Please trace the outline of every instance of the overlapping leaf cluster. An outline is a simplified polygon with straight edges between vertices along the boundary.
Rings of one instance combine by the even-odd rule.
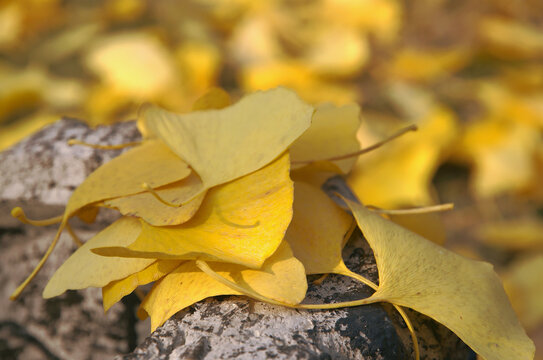
[[[485,359],[533,359],[534,346],[520,325],[490,264],[463,258],[384,218],[358,203],[345,200],[354,217],[340,208],[321,190],[320,185],[331,174],[347,174],[355,161],[341,156],[360,150],[355,137],[359,126],[359,110],[356,105],[336,107],[327,103],[314,107],[304,102],[292,91],[278,88],[270,91],[252,93],[230,106],[227,94],[219,90],[212,91],[195,104],[196,112],[175,114],[150,106],[143,108],[138,122],[145,141],[93,172],[76,190],[67,205],[55,243],[70,217],[94,215],[101,206],[117,209],[123,216],[82,245],[57,271],[44,289],[44,298],[56,296],[69,289],[102,287],[105,310],[140,286],[155,282],[141,303],[140,316],[150,316],[153,330],[178,311],[204,298],[223,294],[245,295],[280,305],[303,308],[328,308],[386,302],[392,303],[410,324],[401,306],[409,307],[433,318],[448,327]],[[307,289],[306,274],[338,273],[358,279],[376,290],[371,297],[343,304],[306,305],[302,303]],[[349,271],[342,262],[341,251],[355,221],[374,252],[379,274],[379,285]],[[12,295],[17,298],[26,282]]]

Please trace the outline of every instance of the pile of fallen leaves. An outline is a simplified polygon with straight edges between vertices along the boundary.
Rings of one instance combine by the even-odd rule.
[[[533,359],[535,349],[516,317],[500,282],[490,264],[464,258],[383,217],[358,202],[343,199],[353,215],[343,210],[321,190],[321,183],[332,174],[344,175],[350,172],[354,156],[363,153],[356,139],[360,110],[354,105],[341,107],[325,104],[314,107],[304,102],[292,90],[278,89],[253,93],[230,105],[228,95],[220,90],[214,90],[196,102],[193,113],[175,114],[153,106],[144,106],[137,121],[145,140],[93,172],[75,191],[66,206],[65,214],[50,221],[62,223],[47,253],[31,275],[11,296],[14,300],[39,270],[51,252],[71,217],[78,216],[91,222],[100,207],[116,208],[123,216],[82,245],[53,275],[42,293],[46,299],[70,290],[101,286],[105,310],[142,285],[155,282],[143,299],[139,311],[140,318],[151,316],[152,331],[177,312],[206,297],[229,294],[244,295],[270,303],[305,309],[323,309],[389,302],[400,312],[412,333],[415,356],[419,358],[416,335],[402,307],[409,307],[433,318],[448,327],[476,352],[487,359]],[[321,304],[302,304],[307,288],[306,274],[342,274],[356,279],[376,290],[371,297],[345,303]],[[379,273],[379,285],[345,268],[340,252],[352,231],[354,221],[373,250]],[[12,214],[27,222],[21,209],[15,208]]]
[[[136,118],[138,106],[147,100],[174,112],[189,112],[193,102],[216,84],[237,97],[242,93],[285,86],[295,90],[304,101],[314,104],[329,100],[347,112],[360,111],[350,103],[362,104],[361,123],[356,137],[366,147],[414,123],[419,129],[359,158],[351,169],[353,159],[342,160],[347,183],[362,202],[379,208],[398,209],[433,205],[442,202],[455,202],[455,211],[440,215],[431,212],[423,214],[388,213],[386,217],[460,254],[494,263],[518,316],[531,337],[543,345],[543,222],[542,218],[543,134],[543,2],[536,0],[517,1],[495,0],[408,1],[382,0],[347,1],[343,0],[298,1],[199,0],[177,1],[116,0],[85,2],[63,2],[59,0],[13,0],[0,3],[0,149],[6,148],[37,129],[65,115],[81,118],[93,125]],[[334,105],[323,105],[320,113],[333,111]],[[320,158],[317,153],[303,157],[310,160]],[[337,154],[350,151],[349,144]]]

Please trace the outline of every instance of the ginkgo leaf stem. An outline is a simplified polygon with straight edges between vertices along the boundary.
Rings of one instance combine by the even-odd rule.
[[[326,309],[335,309],[345,307],[352,307],[370,304],[378,302],[383,300],[375,298],[368,298],[352,301],[327,304],[289,304],[266,297],[252,290],[240,286],[234,282],[222,276],[216,272],[203,260],[196,260],[195,262],[197,267],[212,278],[221,283],[244,295],[248,296],[257,300],[273,304],[292,308],[305,309],[313,309],[317,310]],[[413,346],[416,360],[420,359],[418,342],[412,325],[408,317],[401,307],[395,304],[391,304],[396,308],[406,324],[410,332],[413,343]],[[344,273],[343,275],[352,277],[366,284],[376,290],[379,287],[374,283],[360,275],[353,273]]]
[[[293,307],[296,305],[281,302],[261,295],[256,292],[242,287],[237,284],[236,283],[225,278],[213,270],[205,261],[201,260],[196,260],[195,262],[197,267],[205,273],[217,281],[239,292],[240,293],[261,301],[277,305],[289,307]]]
[[[395,304],[392,304],[394,307],[398,312],[403,319],[410,333],[411,339],[412,339],[415,358],[417,360],[421,359],[420,358],[420,352],[418,342],[416,335],[415,330],[410,320],[402,307]]]
[[[96,149],[107,150],[117,150],[135,146],[141,145],[141,142],[130,142],[121,144],[113,145],[104,145],[87,143],[77,139],[71,139],[67,141],[68,145],[72,146],[73,145],[79,145],[89,147]]]
[[[347,276],[359,281],[376,291],[378,288],[378,286],[370,280],[361,275],[360,275],[349,270],[345,268],[345,271],[340,271],[336,272],[337,274]]]
[[[66,222],[66,229],[71,237],[72,237],[73,242],[79,247],[80,247],[84,244],[83,243],[77,235],[69,224],[70,223]]]
[[[46,226],[59,223],[63,218],[63,214],[52,218],[40,220],[34,220],[27,218],[21,207],[16,207],[11,210],[11,215],[22,223],[31,225],[36,226]]]
[[[164,199],[159,195],[157,191],[148,184],[144,182],[143,184],[142,182],[142,188],[146,190],[154,197],[160,202],[165,205],[171,207],[178,208],[182,206],[182,204],[175,204],[168,201]]]
[[[389,209],[391,210],[383,209],[370,205],[366,205],[367,208],[379,214],[396,215],[422,214],[426,213],[446,211],[450,210],[454,208],[454,203],[446,203],[437,205],[421,207],[406,209]]]
[[[34,278],[36,276],[43,266],[54,249],[58,241],[63,230],[67,223],[67,219],[64,219],[62,223],[61,223],[53,240],[48,248],[46,252],[32,272],[16,289],[10,296],[10,300],[15,300],[19,297],[21,293],[25,288]]]
[[[323,274],[317,279],[312,282],[315,285],[321,285],[322,283],[329,275],[328,273],[324,274]]]
[[[376,143],[366,148],[364,148],[355,152],[332,157],[324,159],[304,160],[292,161],[292,165],[298,165],[309,164],[318,161],[335,161],[342,160],[358,156],[370,152],[379,148],[387,143],[392,141],[408,132],[412,131],[416,131],[418,129],[416,125],[413,124],[402,129],[383,140]]]
[[[418,342],[415,331],[411,322],[404,310],[401,306],[391,303],[391,304],[398,312],[404,321],[409,331],[412,340],[415,357],[416,360],[420,360],[420,354]],[[353,272],[347,269],[348,271],[338,272],[340,275],[344,275],[350,277],[359,281],[370,287],[377,292],[378,285],[363,276]]]

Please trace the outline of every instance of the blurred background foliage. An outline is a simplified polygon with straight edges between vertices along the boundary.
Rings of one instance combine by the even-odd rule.
[[[246,92],[283,85],[294,89],[306,100],[313,103],[328,101],[339,105],[355,102],[362,106],[362,124],[358,136],[364,146],[370,145],[409,123],[418,124],[419,130],[361,158],[347,180],[364,203],[392,209],[454,201],[456,211],[422,218],[395,218],[461,254],[495,263],[519,317],[538,347],[537,359],[543,359],[543,2],[539,0],[272,0],[193,0],[187,1],[99,0],[5,0],[0,2],[0,151],[62,116],[76,117],[95,125],[135,119],[139,104],[148,101],[178,112],[190,111],[193,101],[214,86],[220,86],[236,97]]]

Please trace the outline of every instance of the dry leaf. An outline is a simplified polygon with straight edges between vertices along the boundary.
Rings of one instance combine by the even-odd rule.
[[[292,217],[293,185],[289,177],[289,155],[285,154],[277,160],[260,170],[229,183],[210,189],[199,210],[190,221],[178,226],[156,227],[143,223],[142,235],[128,247],[105,247],[92,249],[95,253],[106,256],[139,257],[169,259],[203,259],[211,261],[221,261],[239,264],[253,268],[259,268],[266,259],[273,254],[281,242]]]
[[[523,325],[530,331],[543,323],[543,276],[543,256],[539,255],[529,259],[525,259],[514,264],[511,267],[504,275],[504,286],[511,300],[511,302]]]
[[[146,191],[141,187],[144,182],[154,188],[169,184],[183,179],[190,175],[191,171],[186,163],[169,150],[164,144],[157,140],[150,140],[128,151],[106,163],[90,174],[87,178],[73,193],[66,207],[65,213],[68,217],[85,206],[103,200],[140,193]]]
[[[113,281],[102,288],[103,305],[104,311],[108,311],[109,308],[119,301],[125,296],[133,292],[138,286],[145,285],[149,283],[160,279],[172,271],[180,265],[182,261],[178,260],[157,260],[147,267],[122,279]]]
[[[302,264],[294,257],[287,243],[283,242],[274,254],[265,261],[260,270],[254,270],[238,265],[215,263],[210,263],[211,268],[220,275],[242,287],[273,299],[295,305],[304,299],[307,287],[305,273]],[[156,283],[151,291],[144,300],[141,306],[151,317],[151,330],[153,331],[174,314],[198,301],[208,297],[220,295],[236,295],[240,293],[215,280],[201,271],[196,265],[194,261],[186,261],[178,268]]]
[[[292,145],[289,150],[293,164],[293,169],[299,168],[302,162],[317,161],[326,159],[355,152],[361,148],[356,136],[360,123],[360,109],[358,105],[353,104],[337,107],[328,103],[317,106],[313,116],[311,125]],[[343,160],[334,161],[334,164],[340,168],[343,173],[348,173],[356,161],[355,157]]]
[[[533,359],[535,350],[533,342],[527,337],[514,312],[503,289],[501,282],[488,263],[470,260],[447,250],[371,212],[363,206],[347,200],[347,204],[351,208],[360,228],[374,252],[379,274],[379,288],[367,301],[372,302],[384,301],[411,308],[433,318],[450,329],[478,354],[487,359],[507,360],[512,359]]]
[[[207,192],[201,192],[202,184],[198,176],[192,173],[188,177],[180,181],[155,189],[156,194],[171,205],[167,205],[155,198],[152,193],[148,192],[114,198],[103,201],[103,205],[109,207],[117,209],[122,214],[128,216],[136,216],[142,219],[151,225],[157,226],[178,225],[188,221],[196,212],[199,208]],[[184,204],[181,203],[187,198],[193,198]]]
[[[144,110],[142,116],[146,129],[161,139],[193,168],[200,177],[206,189],[235,179],[259,169],[277,157],[298,137],[309,127],[313,111],[312,107],[304,103],[291,91],[281,88],[263,92],[258,92],[247,96],[232,106],[219,110],[200,111],[181,115],[170,113],[150,106]]]
[[[50,298],[61,294],[70,289],[76,290],[91,287],[103,287],[112,281],[124,278],[143,269],[155,261],[153,259],[119,258],[104,257],[94,254],[90,250],[95,247],[115,245],[119,246],[128,245],[138,237],[141,231],[141,225],[137,219],[127,217],[123,217],[90,239],[65,261],[50,279],[43,292],[43,298]]]
[[[319,188],[303,182],[297,181],[294,185],[294,213],[292,221],[285,236],[285,240],[289,243],[295,256],[303,263],[307,274],[315,274],[336,273],[345,274],[349,272],[343,262],[342,253],[345,238],[351,228],[353,221],[352,217],[342,210]]]

